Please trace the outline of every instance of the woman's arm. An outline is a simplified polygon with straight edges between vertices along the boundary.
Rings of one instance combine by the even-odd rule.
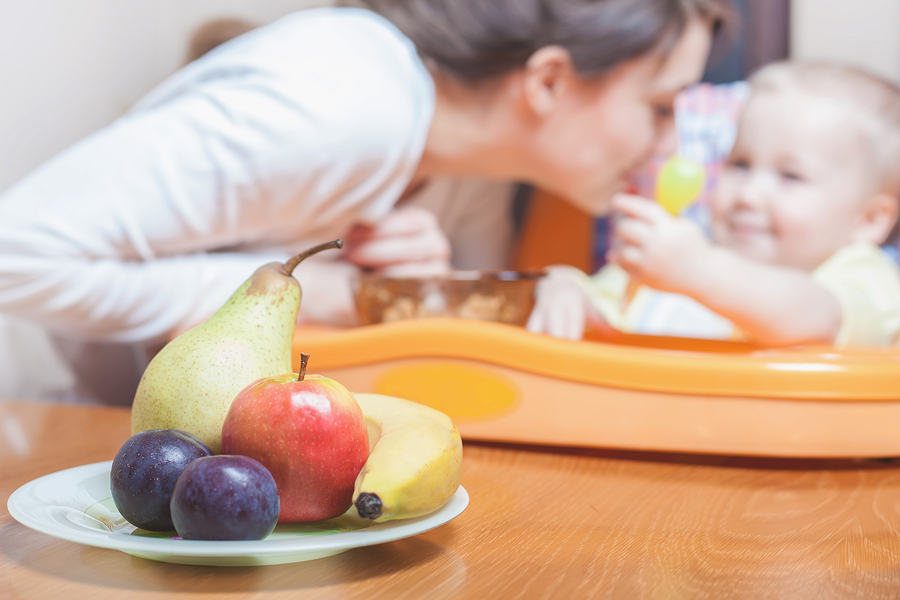
[[[432,85],[407,44],[382,23],[356,15],[349,20],[329,11],[305,11],[255,32],[180,71],[141,102],[137,110],[63,152],[0,197],[0,311],[33,319],[64,335],[103,341],[130,342],[159,338],[207,318],[259,265],[342,235],[355,220],[376,221],[387,213],[405,188],[417,163],[433,110]]]
[[[204,138],[212,132],[190,116],[200,108],[197,100],[173,103],[152,113],[128,117],[87,138],[47,163],[0,197],[0,310],[39,321],[58,333],[71,337],[121,342],[149,340],[163,336],[174,329],[192,325],[214,312],[254,269],[278,253],[258,255],[241,252],[212,252],[245,243],[247,232],[241,227],[242,205],[259,192],[250,185],[242,185],[228,167],[226,155],[215,156],[222,146]],[[221,111],[203,114],[208,119],[221,115]]]

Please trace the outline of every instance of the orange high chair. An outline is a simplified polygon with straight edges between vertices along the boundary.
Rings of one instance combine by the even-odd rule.
[[[900,456],[900,350],[817,347],[765,350],[739,343],[592,331],[583,342],[562,341],[504,324],[445,319],[424,319],[381,324],[340,331],[298,329],[294,344],[295,356],[307,351],[313,371],[336,379],[353,391],[382,393],[411,399],[440,409],[455,420],[464,439],[529,444],[717,454],[831,458]],[[537,192],[528,213],[516,257],[516,268],[531,269],[564,262],[591,271],[592,219],[549,194]]]

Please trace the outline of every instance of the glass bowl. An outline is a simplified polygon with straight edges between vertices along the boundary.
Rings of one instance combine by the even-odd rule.
[[[535,286],[546,273],[539,271],[479,270],[456,270],[444,275],[425,277],[391,277],[373,273],[360,273],[354,281],[354,296],[360,323],[366,325],[418,318],[443,317],[492,321],[520,326],[525,325],[535,304]]]

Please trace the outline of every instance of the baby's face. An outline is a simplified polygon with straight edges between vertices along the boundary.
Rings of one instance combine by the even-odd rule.
[[[863,200],[873,191],[872,170],[867,163],[870,153],[866,147],[859,119],[848,106],[825,98],[798,92],[762,92],[753,93],[742,115],[734,148],[722,172],[712,204],[712,234],[717,242],[751,259],[808,270],[814,269],[841,247],[852,241],[853,228],[861,221]]]

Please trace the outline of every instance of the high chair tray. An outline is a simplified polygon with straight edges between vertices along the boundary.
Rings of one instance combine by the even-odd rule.
[[[839,349],[821,347],[763,350],[743,344],[674,338],[620,335],[575,342],[533,334],[521,328],[494,323],[449,319],[420,319],[341,330],[298,328],[294,341],[295,364],[301,352],[310,353],[309,371],[332,377],[353,391],[388,394],[418,401],[443,411],[454,419],[464,439],[531,444],[719,454],[831,458],[900,456],[900,349]]]

